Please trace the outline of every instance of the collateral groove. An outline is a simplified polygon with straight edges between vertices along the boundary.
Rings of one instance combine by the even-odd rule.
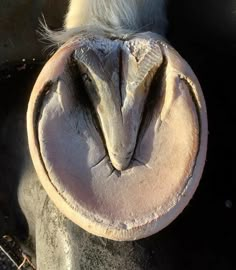
[[[99,161],[95,163],[91,168],[94,168],[100,164],[107,156],[106,154],[105,157],[104,155],[101,159],[97,160]]]
[[[133,158],[132,160],[137,162],[142,165],[150,169],[149,165],[148,167],[147,164],[141,161],[136,158]]]
[[[85,66],[82,66],[82,64],[78,64],[77,60],[75,60],[73,55],[72,53],[70,60],[68,64],[68,71],[72,80],[74,86],[74,92],[76,100],[77,101],[79,106],[82,106],[86,119],[91,119],[93,123],[103,142],[104,146],[106,145],[102,130],[101,129],[100,124],[97,113],[86,90],[87,90],[87,88],[84,81],[83,80],[83,76],[84,76],[88,77],[89,83],[94,88],[96,87],[95,84],[92,79],[90,75],[89,77],[89,72]],[[84,71],[85,69],[86,73]],[[96,93],[96,91],[93,92]]]
[[[157,70],[155,74],[151,83],[149,91],[144,107],[143,114],[138,133],[135,148],[133,153],[133,157],[135,155],[136,149],[138,145],[145,133],[145,131],[148,127],[151,121],[156,108],[158,108],[158,112],[156,113],[160,113],[164,103],[166,85],[165,78],[166,69],[167,65],[167,61],[163,53],[163,61],[159,68]]]
[[[120,101],[120,108],[121,110],[123,106],[123,102],[122,87],[122,78],[123,80],[122,71],[123,73],[122,65],[123,61],[122,63],[122,51],[123,50],[119,49],[119,75],[118,73],[119,77],[119,85]],[[123,120],[123,117],[122,118]]]

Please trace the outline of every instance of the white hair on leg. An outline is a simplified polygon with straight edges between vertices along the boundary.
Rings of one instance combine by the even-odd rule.
[[[85,25],[88,20],[88,18],[87,18],[90,12],[90,3],[94,1],[88,0],[70,0],[70,2],[68,12],[65,19],[65,27],[66,29],[70,29],[78,27],[80,27],[83,25]]]
[[[69,38],[82,32],[103,32],[110,33],[111,36],[119,37],[138,32],[151,31],[163,35],[165,34],[167,23],[165,7],[167,0],[70,0],[69,8],[65,20],[63,31],[55,32],[51,31],[44,26],[46,33],[46,38],[50,39],[59,44],[64,43]]]
[[[147,28],[160,34],[162,34],[165,30],[166,23],[165,4],[166,0],[93,0],[71,0],[65,23],[65,28],[68,29],[89,25],[98,25],[107,28],[111,28],[117,30],[128,29],[134,31],[136,31],[142,28]]]

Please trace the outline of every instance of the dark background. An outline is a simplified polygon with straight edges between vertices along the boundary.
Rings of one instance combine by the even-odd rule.
[[[236,87],[235,83],[236,71],[236,1],[197,0],[199,1],[180,0],[178,1],[170,1],[169,12],[169,28],[168,37],[171,43],[188,62],[197,76],[203,89],[208,111],[209,131],[209,141],[206,165],[203,176],[198,189],[189,205],[182,215],[169,227],[163,233],[169,241],[166,253],[171,266],[166,269],[236,269],[235,256],[236,223],[235,200],[236,196],[235,181],[235,172],[233,175],[233,164],[235,157],[235,98]]]

